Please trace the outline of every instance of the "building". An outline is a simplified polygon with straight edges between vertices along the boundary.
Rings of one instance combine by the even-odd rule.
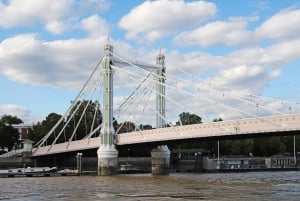
[[[29,128],[32,128],[32,125],[30,124],[12,124],[12,128],[13,127],[18,130],[20,134],[19,138],[19,142],[20,141],[28,139],[28,132]]]

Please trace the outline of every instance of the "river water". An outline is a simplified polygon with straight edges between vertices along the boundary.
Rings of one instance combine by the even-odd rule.
[[[0,178],[0,200],[19,201],[36,201],[49,200],[76,201],[81,200],[86,201],[109,200],[141,200],[145,201],[152,200],[215,200],[230,201],[234,200],[245,201],[256,201],[279,200],[300,201],[300,171],[291,171],[289,172],[262,172],[240,173],[194,174],[196,173],[174,173],[167,176],[153,176],[150,174],[141,174],[119,175],[106,177],[94,176],[36,177],[4,178]]]

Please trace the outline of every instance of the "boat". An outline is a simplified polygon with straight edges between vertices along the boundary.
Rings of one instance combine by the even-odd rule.
[[[33,176],[50,176],[51,173],[55,173],[57,171],[57,167],[29,167],[25,168],[15,168],[5,169],[0,170],[0,177],[7,177],[24,176],[30,177]]]
[[[129,174],[140,173],[144,173],[144,172],[136,168],[132,167],[132,165],[130,164],[122,164],[121,163],[120,168],[118,171],[119,174]]]
[[[56,173],[59,174],[63,176],[79,176],[80,175],[80,171],[78,170],[74,170],[66,168],[67,169],[60,170]]]

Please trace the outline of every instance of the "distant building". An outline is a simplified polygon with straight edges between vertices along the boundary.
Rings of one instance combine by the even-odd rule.
[[[29,128],[32,128],[32,125],[30,124],[12,124],[12,128],[13,127],[18,130],[20,134],[19,139],[20,141],[28,139],[28,132]]]

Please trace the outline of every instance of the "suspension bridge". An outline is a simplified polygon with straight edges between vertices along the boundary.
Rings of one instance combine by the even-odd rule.
[[[152,163],[152,174],[166,174],[170,163],[170,151],[166,145],[171,141],[180,141],[204,138],[215,138],[255,136],[288,135],[299,135],[300,125],[299,103],[289,101],[273,99],[255,95],[243,89],[232,89],[217,85],[213,81],[202,79],[200,75],[189,73],[179,68],[173,69],[170,76],[166,76],[165,56],[161,52],[156,56],[156,65],[146,64],[140,62],[127,60],[114,53],[112,45],[108,42],[105,46],[104,56],[100,60],[81,90],[70,106],[55,125],[34,147],[32,153],[33,157],[90,149],[98,148],[98,175],[114,175],[118,166],[117,162],[118,152],[115,146],[154,143],[160,145],[151,151]],[[191,125],[183,125],[180,120],[176,122],[176,116],[183,111],[189,111],[200,116],[203,122]],[[129,121],[134,125],[130,132],[123,132]],[[213,118],[219,118],[220,113],[224,114],[225,121],[213,122]],[[155,129],[143,129],[146,124],[156,124]],[[84,131],[78,129],[82,124],[86,125]],[[172,74],[181,76],[172,77]]]

